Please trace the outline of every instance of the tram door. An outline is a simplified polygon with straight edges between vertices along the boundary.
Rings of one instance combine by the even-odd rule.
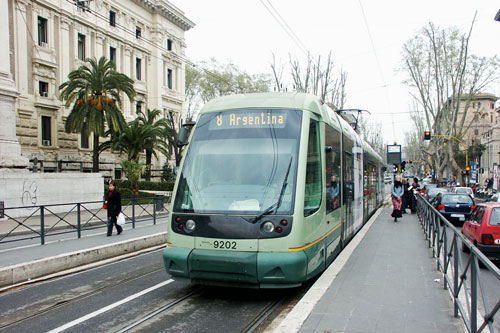
[[[354,203],[354,171],[353,166],[354,160],[352,154],[344,151],[343,178],[343,194],[344,216],[342,227],[342,239],[344,247],[346,243],[352,235],[354,228],[353,229],[354,221],[354,213],[353,209]]]

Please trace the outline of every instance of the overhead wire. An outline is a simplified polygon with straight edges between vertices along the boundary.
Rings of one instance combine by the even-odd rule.
[[[364,9],[362,2],[362,0],[358,0],[358,2],[360,6],[363,18],[368,34],[370,40],[371,46],[373,50],[377,65],[381,78],[384,87],[388,86],[387,85],[385,79],[379,59],[372,36],[371,32],[366,15]],[[393,133],[394,139],[396,136],[394,122],[394,116],[391,112],[391,121],[392,123]],[[384,89],[385,93],[385,96],[388,104],[388,108],[391,109],[390,101],[388,97],[387,90],[388,89]]]

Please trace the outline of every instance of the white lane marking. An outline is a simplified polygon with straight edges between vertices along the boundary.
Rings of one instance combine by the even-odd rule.
[[[98,310],[84,316],[52,330],[48,333],[53,333],[62,332],[62,331],[72,327],[92,318],[110,310],[134,299],[144,295],[154,290],[173,282],[175,280],[169,279],[169,280],[162,282],[158,284],[128,297]]]

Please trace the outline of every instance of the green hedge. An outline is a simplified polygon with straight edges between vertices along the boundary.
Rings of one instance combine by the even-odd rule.
[[[139,190],[165,191],[172,191],[174,186],[174,182],[162,182],[140,181],[139,184]],[[125,193],[123,191],[127,189],[130,194],[130,181],[126,180],[116,180],[116,184],[121,193]]]

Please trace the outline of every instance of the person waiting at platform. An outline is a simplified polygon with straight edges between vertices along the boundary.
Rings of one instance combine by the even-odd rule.
[[[394,208],[392,213],[391,216],[394,217],[394,222],[397,222],[397,218],[403,217],[402,216],[401,212],[402,198],[404,193],[404,189],[403,185],[401,181],[401,177],[397,176],[395,181],[392,187],[392,200],[393,206]]]

